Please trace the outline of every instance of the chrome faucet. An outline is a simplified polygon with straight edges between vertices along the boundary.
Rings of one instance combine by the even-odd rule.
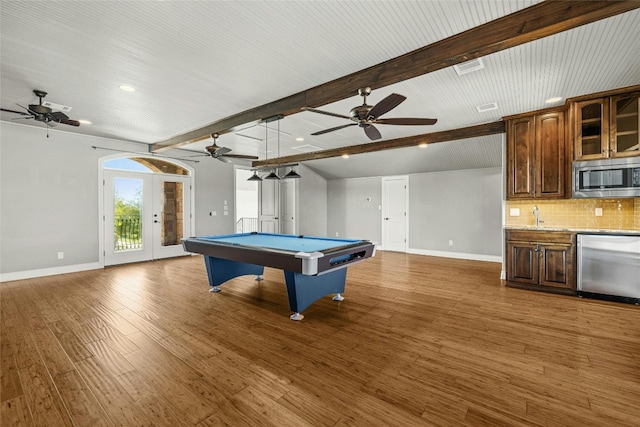
[[[540,223],[544,223],[544,221],[540,219],[539,214],[539,210],[537,206],[538,205],[534,205],[533,210],[532,212],[535,217],[535,226],[538,227],[539,227]]]

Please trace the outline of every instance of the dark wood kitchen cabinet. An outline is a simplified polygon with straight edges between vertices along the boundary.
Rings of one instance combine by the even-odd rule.
[[[576,288],[576,234],[568,232],[525,230],[506,230],[506,251],[507,285],[517,287],[561,293],[575,294]]]
[[[570,197],[570,163],[571,155],[568,147],[567,129],[565,125],[565,110],[544,110],[540,112],[527,115],[506,117],[507,159],[507,199],[554,199]]]
[[[612,95],[580,100],[572,103],[572,114],[574,118],[575,150],[576,160],[588,160],[636,156],[640,155],[639,135],[640,125],[640,91],[633,91]]]

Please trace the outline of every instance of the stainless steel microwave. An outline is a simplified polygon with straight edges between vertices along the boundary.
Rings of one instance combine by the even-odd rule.
[[[623,158],[576,162],[573,163],[573,189],[572,193],[574,198],[617,198],[640,197],[640,157]]]

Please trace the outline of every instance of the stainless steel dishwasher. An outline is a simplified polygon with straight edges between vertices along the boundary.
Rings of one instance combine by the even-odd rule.
[[[577,253],[578,282],[577,287],[579,295],[586,296],[599,297],[636,303],[640,303],[640,235],[635,235],[579,234],[577,241],[578,246]]]

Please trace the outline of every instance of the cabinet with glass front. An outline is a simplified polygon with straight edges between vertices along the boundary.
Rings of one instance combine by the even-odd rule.
[[[582,160],[625,157],[640,155],[639,138],[639,131],[640,125],[639,118],[640,92],[633,92],[613,96],[609,96],[575,102],[574,106],[575,122],[575,154],[576,160]]]

